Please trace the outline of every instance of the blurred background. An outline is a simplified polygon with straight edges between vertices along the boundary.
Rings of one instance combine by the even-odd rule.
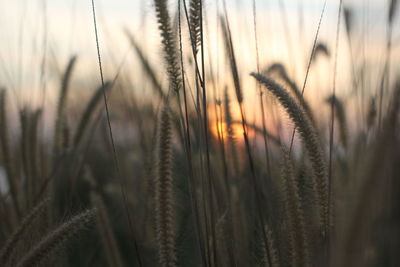
[[[314,263],[327,262],[308,266],[336,266],[335,255],[350,266],[398,266],[399,229],[399,136],[398,117],[400,83],[395,83],[399,76],[400,50],[400,24],[397,0],[326,0],[299,0],[203,0],[204,64],[207,97],[203,107],[199,82],[193,55],[186,18],[178,19],[178,1],[167,1],[173,31],[178,32],[178,22],[182,23],[182,62],[186,97],[175,92],[164,102],[172,80],[166,59],[153,0],[95,0],[99,43],[106,86],[101,86],[91,0],[0,0],[0,242],[2,247],[28,212],[40,202],[48,207],[37,224],[29,224],[31,236],[17,245],[8,262],[16,263],[48,232],[85,208],[97,207],[96,230],[86,232],[58,255],[50,258],[48,266],[118,266],[111,262],[125,262],[129,266],[139,266],[140,257],[149,266],[158,266],[163,240],[159,228],[160,212],[159,206],[164,204],[157,195],[167,191],[171,206],[164,209],[176,212],[173,225],[176,235],[169,239],[179,257],[180,266],[199,266],[202,260],[213,266],[233,266],[230,261],[237,261],[237,267],[249,262],[265,263],[251,266],[266,266],[264,254],[270,244],[260,238],[260,232],[268,232],[276,241],[277,259],[285,266],[307,266],[290,264],[292,249],[289,245],[295,234],[298,242],[310,241],[310,248],[304,248]],[[295,115],[278,103],[283,101],[257,84],[249,74],[258,71],[279,83],[293,103],[300,107]],[[232,65],[223,25],[229,22],[244,101],[242,118],[240,101],[236,98]],[[323,214],[325,197],[332,194],[334,212]],[[306,123],[307,134],[293,134],[293,127]],[[216,264],[205,254],[213,249],[212,239],[222,243],[214,247]],[[305,225],[304,229],[292,228],[292,216]],[[320,226],[332,229],[332,245]],[[104,112],[103,91],[108,98],[109,114]],[[319,22],[321,22],[314,55],[311,57]],[[159,183],[164,173],[173,182]],[[288,153],[282,146],[290,147],[294,137],[294,150]],[[339,25],[338,14],[340,1],[343,5]],[[333,257],[324,257],[330,246]],[[244,143],[244,128],[250,138]],[[130,226],[128,214],[135,218]],[[181,59],[176,50],[174,60]],[[52,201],[41,202],[48,196]],[[217,235],[207,233],[216,229]],[[111,127],[114,139],[110,138]]]
[[[72,81],[73,93],[77,98],[99,82],[93,25],[90,1],[64,0],[41,0],[29,1],[18,0],[16,1],[0,1],[0,8],[3,12],[0,21],[0,86],[12,88],[17,100],[37,106],[44,94],[48,104],[54,103],[60,76],[69,58],[74,54],[80,58]],[[151,98],[152,94],[142,77],[141,67],[126,35],[124,29],[128,29],[137,40],[156,69],[162,68],[160,47],[158,30],[155,24],[155,15],[152,1],[117,0],[111,1],[96,1],[98,20],[100,45],[106,78],[111,79],[116,75],[117,70],[129,79],[134,86],[133,92],[140,98],[147,99]],[[274,62],[280,62],[287,66],[288,71],[296,82],[302,83],[324,1],[316,0],[269,0],[256,2],[260,64],[262,68]],[[338,71],[337,88],[338,94],[348,98],[351,94],[351,80],[352,68],[363,67],[365,95],[376,93],[384,64],[386,48],[388,1],[376,0],[347,0],[342,4],[351,11],[351,42],[348,41],[344,20],[342,24],[338,56]],[[256,69],[256,57],[253,26],[252,1],[238,0],[227,0],[227,7],[230,18],[235,47],[240,58],[239,68],[246,89],[255,86],[247,74]],[[332,56],[320,59],[311,69],[308,89],[305,94],[313,104],[332,90],[333,56],[335,52],[335,37],[337,17],[338,1],[328,0],[321,27],[319,40],[327,46]],[[225,77],[229,70],[224,56],[223,45],[217,15],[222,13],[222,1],[205,1],[206,26],[205,35],[207,48],[206,64],[212,64],[214,70],[218,69],[218,77],[220,85],[227,84]],[[400,29],[400,21],[396,19],[394,26],[391,60],[395,66],[399,61]],[[252,105],[255,99],[253,89],[249,89],[245,92],[247,105]],[[177,3],[172,0],[169,5],[172,11]],[[191,51],[187,48],[185,52],[189,58]],[[187,37],[186,44],[190,43]],[[250,111],[248,116],[253,116]]]

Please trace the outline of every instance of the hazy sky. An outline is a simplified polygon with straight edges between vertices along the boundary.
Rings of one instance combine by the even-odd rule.
[[[69,57],[73,54],[80,56],[76,80],[85,86],[97,84],[98,80],[92,80],[98,77],[96,65],[96,54],[93,31],[93,24],[90,0],[16,0],[10,1],[0,0],[1,13],[0,22],[0,84],[18,90],[29,91],[28,98],[40,89],[41,69],[44,53],[46,70],[44,78],[49,88],[57,85],[60,73],[64,69]],[[286,62],[294,70],[303,70],[305,62],[309,54],[323,4],[323,0],[283,0],[286,17],[281,16],[280,0],[256,0],[258,20],[258,34],[262,64],[278,61]],[[136,56],[130,52],[130,47],[122,30],[125,25],[145,47],[152,63],[160,59],[158,28],[154,24],[153,2],[149,0],[96,0],[98,20],[100,29],[100,40],[106,73],[110,79],[118,66],[124,61],[124,72],[132,74],[132,80],[137,74]],[[384,51],[384,37],[387,12],[387,0],[355,0],[343,2],[354,10],[355,34],[353,47],[356,58],[363,50],[365,58],[370,58],[379,65]],[[241,69],[246,74],[255,69],[254,38],[252,16],[252,0],[227,0],[228,10]],[[338,6],[339,0],[329,0],[321,28],[320,40],[324,41],[330,48],[334,48]],[[208,36],[211,41],[208,43],[211,53],[220,53],[217,44],[220,37],[215,28],[216,2],[222,4],[221,0],[205,0],[205,10],[208,20]],[[342,26],[341,44],[339,48],[339,64],[341,73],[351,72],[348,68],[349,50]],[[398,58],[399,34],[399,20],[397,20],[394,35],[394,58]],[[329,81],[332,72],[331,61],[324,65],[328,71],[319,71],[317,75]],[[292,71],[298,81],[303,78],[303,71]],[[176,7],[176,1],[169,1],[171,10]],[[288,36],[285,32],[285,22],[288,26]]]

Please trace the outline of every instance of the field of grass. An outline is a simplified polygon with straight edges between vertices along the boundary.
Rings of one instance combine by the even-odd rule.
[[[288,29],[291,21],[282,0],[276,1],[281,11],[270,19],[272,32],[278,20],[285,26],[278,33],[284,37],[289,61],[276,61],[271,49],[265,57],[265,26],[260,19],[266,6],[258,0],[242,0],[247,20],[240,20],[241,10],[232,12],[233,0],[218,0],[213,8],[204,0],[151,0],[154,33],[158,30],[156,50],[145,41],[145,37],[126,26],[122,31],[135,59],[132,74],[124,70],[124,62],[105,61],[97,1],[92,0],[90,17],[94,52],[97,60],[90,65],[80,63],[81,55],[71,55],[58,76],[56,92],[46,90],[51,87],[44,77],[58,72],[45,63],[58,56],[43,53],[42,62],[30,71],[39,74],[40,94],[18,91],[18,81],[11,83],[7,71],[7,62],[1,59],[0,90],[0,267],[53,266],[167,266],[354,267],[400,267],[400,79],[397,43],[399,6],[397,0],[382,1],[385,25],[375,41],[383,48],[373,66],[367,59],[375,50],[361,52],[369,27],[356,25],[357,10],[343,0],[321,1],[318,19],[306,30],[313,39],[296,42]],[[320,38],[326,14],[335,17],[329,43]],[[85,83],[73,83],[81,64],[93,68]],[[247,22],[245,35],[239,36],[242,21]],[[345,49],[347,61],[338,60]]]

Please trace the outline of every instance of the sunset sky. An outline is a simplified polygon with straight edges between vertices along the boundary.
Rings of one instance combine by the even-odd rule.
[[[44,54],[46,68],[44,79],[50,95],[58,85],[60,76],[70,56],[74,54],[78,55],[79,61],[74,78],[75,84],[83,88],[93,87],[99,83],[93,28],[91,1],[65,0],[24,0],[8,1],[0,0],[0,8],[3,12],[0,21],[0,85],[10,88],[30,101],[36,98],[41,87],[40,76]],[[282,16],[280,0],[257,0],[258,32],[261,66],[265,67],[274,62],[279,61],[285,63],[291,75],[300,83],[303,79],[307,59],[309,55],[323,4],[322,0],[282,0],[286,16]],[[159,66],[160,55],[159,36],[155,21],[152,1],[116,0],[96,0],[100,33],[100,44],[107,78],[112,79],[118,67],[123,66],[121,73],[128,75],[135,85],[142,74],[138,69],[136,58],[123,31],[123,27],[127,27],[142,45],[154,66]],[[387,1],[375,0],[355,0],[343,2],[354,10],[354,26],[353,51],[355,60],[359,61],[365,57],[367,66],[374,66],[376,75],[370,77],[372,83],[376,83],[384,56],[387,8]],[[252,1],[244,0],[227,0],[229,17],[244,86],[253,85],[253,81],[248,78],[248,73],[256,69],[252,9]],[[215,25],[217,14],[217,2],[222,13],[222,0],[217,1],[205,1],[205,10],[207,18],[206,35],[208,39],[207,45],[211,54],[206,58],[212,58],[214,69],[218,67],[220,75],[227,74],[227,68],[221,43],[222,38]],[[317,62],[318,68],[312,69],[310,77],[310,87],[320,87],[316,90],[306,92],[317,99],[328,94],[332,86],[333,60],[321,60]],[[334,55],[334,48],[338,7],[339,0],[328,0],[319,39],[327,44]],[[346,94],[349,74],[349,48],[342,20],[341,37],[338,60],[338,92]],[[392,61],[399,62],[400,27],[394,27],[394,44]],[[171,10],[175,10],[176,1],[170,1]],[[289,36],[285,34],[284,23],[288,25]],[[252,103],[254,99],[249,95],[248,102]],[[144,98],[150,92],[141,92]]]

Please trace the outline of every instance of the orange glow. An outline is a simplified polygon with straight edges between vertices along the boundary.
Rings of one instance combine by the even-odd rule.
[[[212,124],[211,131],[216,138],[221,137],[221,139],[223,135],[224,139],[227,135],[227,127],[225,122],[215,122]]]
[[[226,140],[228,136],[228,130],[226,122],[214,122],[212,125],[211,130],[212,134],[217,138],[219,137],[217,136],[223,137],[225,141]],[[238,140],[243,140],[243,129],[241,124],[239,123],[235,123],[231,125],[232,129],[232,135],[233,139]],[[254,132],[252,129],[248,128],[247,133],[248,133],[248,137],[251,138],[254,136]]]

